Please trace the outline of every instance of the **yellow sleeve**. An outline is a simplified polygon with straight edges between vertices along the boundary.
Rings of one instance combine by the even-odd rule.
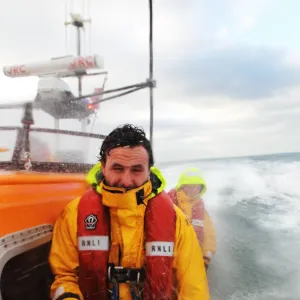
[[[176,229],[176,235],[175,252],[174,267],[176,270],[176,276],[178,284],[178,300],[210,300],[209,290],[203,258],[203,255],[195,232],[190,222],[186,220],[184,215],[179,208],[175,206],[177,216]]]
[[[50,266],[55,277],[55,279],[51,287],[51,299],[54,300],[58,298],[66,300],[77,299],[84,300],[79,288],[76,269],[79,267],[79,261],[78,256],[76,235],[77,229],[77,211],[79,200],[79,198],[70,202],[66,207],[56,222],[54,229],[51,248],[49,256],[49,260]]]
[[[211,218],[210,217],[206,210],[205,209],[204,222],[204,240],[203,251],[203,255],[208,257],[211,259],[213,254],[215,254],[217,245],[216,244],[216,235],[214,225]]]

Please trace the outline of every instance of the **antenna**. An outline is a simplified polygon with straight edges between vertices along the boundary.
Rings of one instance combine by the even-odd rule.
[[[81,34],[81,30],[85,31],[84,27],[84,23],[91,23],[91,18],[84,18],[81,14],[73,13],[75,12],[70,12],[70,14],[71,20],[69,21],[66,20],[64,24],[66,27],[70,25],[74,26],[76,28],[77,36],[77,56],[81,56],[81,44],[82,40],[83,40],[84,43],[84,37],[82,39]],[[81,97],[82,95],[82,75],[79,74],[77,75],[78,79],[78,96]],[[86,133],[87,123],[87,118],[81,120],[82,127],[82,131]],[[85,5],[85,0],[82,0],[82,4],[83,14],[85,9],[84,3]]]
[[[83,30],[83,34],[85,32],[85,28],[84,27],[85,23],[91,23],[92,21],[90,17],[90,15],[88,18],[84,18],[81,14],[75,13],[71,11],[70,14],[71,19],[69,22],[67,19],[67,15],[64,24],[67,29],[67,26],[72,25],[76,28],[77,36],[77,54],[79,57],[82,53],[81,45],[83,39],[83,44],[85,44],[84,37],[84,35],[82,40],[81,34],[81,30]],[[78,75],[78,96],[82,96],[82,84],[81,79],[82,79],[80,75]],[[82,2],[82,12],[84,15],[85,7],[85,1],[81,0]],[[72,11],[75,8],[71,7]]]

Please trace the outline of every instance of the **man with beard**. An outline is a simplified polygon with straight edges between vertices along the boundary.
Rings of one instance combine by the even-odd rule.
[[[172,299],[209,300],[208,286],[201,249],[193,228],[179,208],[175,206],[170,198],[164,190],[166,183],[162,174],[154,165],[153,155],[150,143],[142,129],[127,124],[112,131],[104,140],[100,152],[100,160],[89,173],[87,179],[91,188],[80,197],[69,203],[55,225],[49,260],[55,279],[51,288],[51,296],[53,300],[72,299],[131,299]]]

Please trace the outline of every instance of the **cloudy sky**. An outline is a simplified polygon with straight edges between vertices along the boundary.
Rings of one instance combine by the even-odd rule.
[[[300,2],[296,0],[202,0],[155,0],[154,5],[154,71],[157,87],[154,91],[154,149],[157,161],[245,155],[296,151],[300,150],[300,137],[298,129],[300,125],[300,52],[299,20]],[[109,73],[106,88],[114,88],[145,81],[148,76],[148,0],[91,0],[91,16],[93,20],[90,45],[87,34],[83,48],[83,54],[96,53],[104,57],[105,67]],[[0,66],[37,61],[76,52],[74,31],[69,31],[67,46],[64,27],[65,7],[63,0],[13,0],[0,2],[1,41],[0,54]],[[115,127],[126,122],[142,125],[149,134],[149,90],[144,90],[115,100],[101,104],[94,126],[88,126],[89,131],[106,134]],[[30,99],[35,95],[38,78],[11,79],[0,74],[1,87],[0,98],[4,102]],[[20,115],[1,111],[0,116],[0,125],[17,124]],[[44,113],[36,113],[36,127],[53,126],[53,119]],[[94,87],[102,85],[103,77],[85,80],[84,92],[92,92]],[[76,121],[61,122],[61,128],[80,130],[80,123]],[[82,11],[82,0],[68,0],[75,11]],[[76,82],[71,80],[69,84],[76,94]]]

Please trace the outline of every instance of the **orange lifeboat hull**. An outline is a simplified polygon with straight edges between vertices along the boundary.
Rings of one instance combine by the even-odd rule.
[[[79,196],[88,188],[84,174],[66,174],[48,173],[26,172],[5,172],[0,174],[0,237],[21,230],[37,226],[43,224],[51,224],[53,225],[67,203]]]

